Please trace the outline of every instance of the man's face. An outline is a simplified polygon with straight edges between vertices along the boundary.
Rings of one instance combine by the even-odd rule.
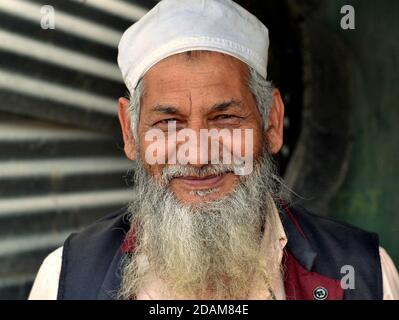
[[[272,201],[276,196],[276,170],[270,156],[280,149],[282,141],[283,105],[279,93],[275,90],[266,130],[255,100],[247,84],[247,66],[236,59],[219,53],[195,54],[190,60],[183,54],[170,57],[157,64],[146,73],[136,141],[131,130],[131,116],[127,111],[129,102],[121,97],[119,113],[125,145],[125,153],[131,160],[136,159],[134,181],[134,195],[129,207],[131,223],[136,235],[136,254],[124,266],[121,296],[130,297],[140,292],[140,288],[147,285],[147,279],[157,274],[163,275],[167,296],[191,298],[200,297],[229,298],[242,298],[247,296],[252,275],[257,269],[270,281],[278,269],[278,263],[265,264],[259,255],[260,231],[273,209]],[[226,163],[218,165],[204,163],[200,158],[185,165],[165,164],[150,164],[146,156],[154,141],[146,139],[146,134],[155,129],[166,134],[168,144],[168,122],[175,123],[177,133],[189,129],[198,134],[202,130],[250,131],[252,140],[251,157],[255,163],[253,172],[245,176],[235,175]],[[247,140],[234,138],[235,149],[245,154]],[[212,157],[212,150],[205,150],[208,162]],[[274,262],[277,254],[268,252]],[[270,234],[276,231],[271,221]],[[196,154],[203,154],[201,149]],[[212,143],[207,146],[212,149]]]
[[[155,128],[167,133],[169,124],[175,121],[177,131],[184,129],[191,129],[199,135],[200,129],[214,129],[219,130],[226,129],[231,132],[238,129],[244,134],[245,129],[250,129],[253,146],[253,160],[257,159],[261,153],[264,142],[262,120],[254,98],[247,86],[247,67],[237,59],[217,53],[203,53],[188,60],[184,54],[176,55],[161,61],[148,71],[144,79],[145,93],[141,102],[141,110],[138,128],[140,159],[151,175],[157,180],[161,180],[162,170],[167,164],[159,164],[149,165],[145,158],[146,151],[152,142],[145,139],[146,132]],[[223,197],[231,192],[237,182],[238,178],[232,171],[221,175],[208,175],[201,177],[193,175],[174,178],[169,182],[169,187],[178,200],[188,203],[202,202],[206,200],[214,200]],[[244,154],[245,145],[244,140],[233,140],[235,147]],[[197,157],[197,162],[189,164],[194,167],[200,168],[205,165]],[[212,192],[199,195],[198,191],[214,190]],[[210,150],[207,156],[211,156]]]

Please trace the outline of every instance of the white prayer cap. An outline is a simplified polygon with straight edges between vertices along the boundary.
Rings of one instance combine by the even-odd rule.
[[[150,68],[160,61],[174,54],[195,50],[206,50],[224,53],[239,59],[254,69],[266,79],[269,41],[268,30],[256,17],[231,0],[162,0],[137,22],[125,31],[119,43],[118,63],[127,87],[132,93],[140,79]]]

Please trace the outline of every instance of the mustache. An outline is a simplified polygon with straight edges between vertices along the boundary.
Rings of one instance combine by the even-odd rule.
[[[187,176],[191,176],[200,178],[208,176],[214,176],[221,175],[227,173],[234,173],[234,171],[241,167],[233,164],[211,164],[205,165],[201,167],[196,167],[188,165],[180,165],[176,164],[176,165],[167,166],[163,168],[162,173],[162,178],[163,182],[168,183],[174,178],[177,178]]]

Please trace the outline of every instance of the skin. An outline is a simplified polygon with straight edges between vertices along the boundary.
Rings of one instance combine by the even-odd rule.
[[[189,128],[198,133],[200,129],[253,129],[253,159],[256,160],[261,154],[263,144],[267,142],[269,152],[274,155],[281,149],[283,142],[283,131],[284,105],[279,90],[273,90],[273,105],[269,114],[267,131],[262,128],[262,119],[257,107],[256,102],[246,83],[247,69],[246,65],[239,60],[230,56],[214,52],[198,55],[195,59],[189,59],[183,54],[174,55],[159,62],[148,71],[144,77],[144,84],[146,92],[141,101],[141,110],[138,131],[140,146],[140,157],[149,173],[156,179],[160,180],[163,164],[148,165],[144,158],[145,151],[151,142],[146,142],[144,138],[146,132],[153,128],[158,128],[166,132],[168,121],[176,121],[177,129]],[[200,179],[196,177],[188,177],[176,178],[171,181],[169,187],[178,200],[191,204],[220,198],[225,196],[231,192],[239,179],[232,172],[217,177],[213,176]],[[118,113],[124,141],[124,150],[127,157],[135,161],[137,142],[133,139],[128,111],[129,101],[124,98],[119,98],[119,109]],[[215,187],[219,190],[203,198],[189,192],[196,190],[203,190]],[[190,164],[197,167],[204,166],[198,161]]]

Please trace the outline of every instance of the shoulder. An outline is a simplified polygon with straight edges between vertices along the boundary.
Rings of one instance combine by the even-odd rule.
[[[376,233],[370,232],[333,218],[325,217],[313,213],[301,206],[296,206],[292,208],[294,217],[303,231],[311,245],[317,252],[318,256],[328,263],[335,261],[339,266],[348,265],[356,265],[359,269],[363,261],[373,262],[376,273],[380,271],[379,242],[379,238]]]
[[[107,237],[110,232],[114,232],[124,234],[126,233],[129,227],[129,220],[127,207],[125,206],[121,208],[92,223],[81,230],[79,232],[73,233],[68,237],[64,245],[64,246],[68,248],[75,243],[79,243],[79,245],[83,245],[83,249],[86,245],[90,246],[90,243],[96,243],[96,246],[102,242],[107,242]]]
[[[88,265],[89,261],[93,263],[100,263],[105,258],[103,253],[115,252],[116,248],[120,245],[129,229],[130,226],[127,207],[125,206],[120,209],[109,214],[86,227],[80,231],[72,234],[68,237],[64,243],[63,258],[63,271],[65,268],[66,261],[70,261],[68,264],[71,268],[74,263],[81,265]]]
[[[380,255],[382,272],[383,280],[383,284],[384,300],[399,300],[399,275],[394,263],[384,248],[380,247],[379,250]]]
[[[57,297],[59,279],[61,270],[62,258],[63,247],[59,247],[48,255],[43,261],[41,265],[37,274],[28,299],[31,300],[55,300]]]
[[[71,234],[64,243],[62,262],[58,293],[58,299],[83,299],[96,297],[100,286],[107,271],[116,255],[122,252],[120,249],[126,234],[130,227],[128,212],[126,205],[120,209],[89,225],[79,232]]]
[[[292,215],[301,229],[302,229],[307,241],[316,255],[312,271],[319,273],[334,279],[341,279],[348,273],[344,270],[353,270],[356,276],[356,290],[346,290],[345,295],[347,299],[383,299],[383,278],[379,247],[379,239],[377,234],[331,218],[327,218],[313,213],[301,206],[291,206]]]
[[[327,238],[336,243],[346,247],[352,243],[364,243],[365,245],[372,244],[379,244],[378,236],[376,233],[370,232],[345,222],[340,221],[336,219],[319,215],[316,214],[301,206],[294,206],[290,208],[295,219],[297,219],[300,227],[304,229],[306,235],[311,239],[322,236],[327,240]],[[374,249],[378,249],[378,245],[377,247]]]

